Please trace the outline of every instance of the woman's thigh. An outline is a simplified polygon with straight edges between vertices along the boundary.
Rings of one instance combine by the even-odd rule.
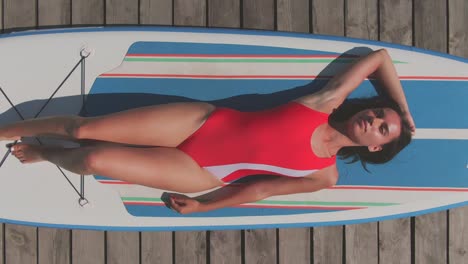
[[[87,158],[89,169],[93,174],[100,175],[132,183],[165,190],[188,193],[202,191],[221,186],[222,182],[210,173],[199,166],[193,159],[183,152],[175,148],[160,147],[140,148],[117,146],[92,147]]]
[[[200,127],[216,106],[207,103],[197,102],[195,103],[174,103],[138,108],[116,113],[103,116],[82,119],[81,123],[76,134],[79,139],[90,139],[137,145],[176,147]]]

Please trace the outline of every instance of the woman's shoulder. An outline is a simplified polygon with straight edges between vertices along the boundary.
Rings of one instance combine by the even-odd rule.
[[[308,95],[310,96],[303,96],[298,98],[292,101],[301,104],[313,110],[327,114],[331,114],[336,107],[334,103],[328,102],[327,104],[327,100],[325,96],[314,96]]]
[[[291,101],[292,103],[299,104],[312,110],[329,115],[333,111],[330,111],[325,107],[317,102],[318,101],[305,97],[301,97]]]

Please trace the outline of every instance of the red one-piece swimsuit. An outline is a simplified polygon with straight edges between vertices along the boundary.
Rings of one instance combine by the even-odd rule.
[[[317,111],[299,103],[293,101],[286,104],[267,110],[252,112],[243,112],[228,108],[217,108],[199,129],[177,147],[190,156],[202,167],[210,172],[224,182],[231,182],[246,176],[260,174],[277,175],[293,177],[302,177],[329,166],[336,162],[335,157],[321,158],[314,154],[311,145],[311,138],[316,128],[322,124],[328,122],[328,114]]]

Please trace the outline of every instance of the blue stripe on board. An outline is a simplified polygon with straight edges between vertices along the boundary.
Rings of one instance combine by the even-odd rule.
[[[329,212],[342,211],[340,210],[331,210],[297,209],[286,209],[264,208],[243,208],[231,207],[200,213],[196,213],[185,215],[183,217],[228,217],[243,216],[276,215],[290,215],[295,214],[318,213]],[[130,205],[125,205],[126,208],[131,215],[141,217],[180,217],[181,215],[163,206]]]
[[[468,183],[466,163],[468,159],[468,140],[412,140],[414,141],[392,160],[384,165],[367,165],[372,174],[363,171],[360,163],[350,164],[345,164],[342,160],[337,163],[340,175],[337,185],[359,185],[382,186],[432,187],[443,187],[468,188]]]
[[[241,225],[218,225],[214,224],[209,226],[171,226],[169,222],[166,226],[151,226],[147,227],[139,226],[135,227],[125,226],[107,226],[85,225],[61,224],[55,224],[36,222],[23,221],[0,218],[0,221],[7,224],[24,225],[38,227],[60,228],[73,229],[94,230],[117,231],[192,231],[199,230],[203,231],[208,230],[223,230],[246,229],[286,228],[313,227],[347,225],[358,224],[381,221],[405,218],[428,214],[465,206],[468,206],[468,201],[461,202],[433,208],[406,213],[403,213],[384,216],[349,220],[332,221],[324,222],[314,222],[313,217],[310,222],[292,223],[261,224]],[[185,217],[185,215],[180,215],[180,217]]]
[[[107,177],[96,175],[93,177],[97,180],[114,180],[112,179]]]
[[[193,79],[127,78],[97,78],[89,94],[126,93],[139,93],[178,96],[195,100],[208,101],[218,100],[238,96],[246,97],[245,102],[268,105],[268,100],[278,102],[284,95],[283,90],[292,99],[300,95],[305,95],[308,91],[312,91],[323,85],[325,81],[312,82],[308,80],[239,80]],[[468,96],[468,82],[464,81],[402,81],[410,108],[418,128],[468,128],[468,105],[465,100]],[[369,81],[364,81],[359,88],[352,93],[350,97],[363,97],[375,95],[375,90]],[[269,96],[250,99],[245,95],[262,94]],[[98,113],[103,105],[95,106],[89,111]]]
[[[392,160],[384,165],[367,165],[371,173],[364,171],[360,163],[347,164],[342,160],[337,159],[337,164],[340,175],[337,185],[395,186],[408,187],[443,187],[468,188],[466,162],[468,159],[468,140],[414,140],[411,144],[400,153]],[[97,179],[102,180],[110,179],[102,176],[96,176]]]
[[[128,51],[127,55],[138,54],[192,54],[215,55],[221,54],[238,55],[273,55],[277,54],[284,55],[339,55],[338,53],[321,51],[307,50],[273,47],[263,46],[245,45],[223,44],[190,43],[164,42],[137,42],[132,44]]]
[[[393,48],[415,52],[441,57],[468,63],[468,59],[448,54],[420,48],[385,42],[381,42],[354,38],[313,34],[285,32],[263,30],[241,29],[222,29],[208,28],[186,27],[139,26],[135,27],[106,25],[105,27],[101,27],[53,29],[31,30],[8,33],[0,34],[0,38],[18,37],[32,35],[43,35],[50,34],[73,33],[100,32],[176,32],[199,33],[226,34],[231,34],[255,36],[267,36],[290,37],[295,38],[316,39],[353,43],[358,45],[362,44]]]

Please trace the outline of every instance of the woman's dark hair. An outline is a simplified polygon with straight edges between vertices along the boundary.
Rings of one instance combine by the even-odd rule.
[[[350,118],[355,114],[366,109],[379,108],[391,108],[401,117],[401,132],[398,138],[382,146],[382,151],[370,152],[366,146],[348,147],[341,148],[337,154],[343,160],[349,159],[348,163],[353,163],[359,160],[366,171],[367,171],[366,164],[382,164],[387,162],[394,158],[399,152],[411,142],[411,130],[409,122],[405,118],[401,109],[394,101],[381,97],[376,96],[376,97],[352,99],[347,100],[336,109],[332,113],[329,118],[330,123],[340,122],[344,122]]]

